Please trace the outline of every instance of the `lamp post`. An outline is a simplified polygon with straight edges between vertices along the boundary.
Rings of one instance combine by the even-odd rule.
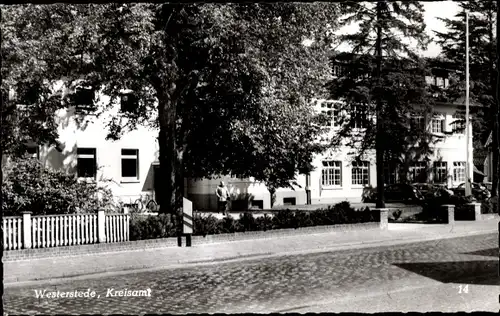
[[[469,145],[470,130],[469,125],[469,12],[465,10],[466,26],[466,101],[465,99],[466,107],[466,157],[465,174],[466,172],[465,179],[465,196],[470,196],[471,194],[470,172]]]

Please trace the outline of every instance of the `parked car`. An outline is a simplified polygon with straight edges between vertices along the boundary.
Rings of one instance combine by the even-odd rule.
[[[480,200],[485,200],[491,197],[491,194],[487,187],[479,183],[471,183],[471,192],[474,198]],[[456,187],[456,188],[452,189],[456,195],[459,195],[464,196],[465,194],[465,183],[461,183],[461,184]]]
[[[446,187],[447,186],[443,184],[427,183],[413,183],[415,184],[411,184],[416,187],[422,194],[425,198],[429,198],[445,196],[448,197],[455,194],[454,193],[454,192]]]
[[[394,184],[386,185],[384,189],[384,196],[386,202],[396,202],[415,203],[419,203],[424,200],[424,197],[420,191],[414,186],[410,184],[400,183]],[[362,198],[364,202],[376,202],[377,194],[377,189],[368,187],[363,192]]]

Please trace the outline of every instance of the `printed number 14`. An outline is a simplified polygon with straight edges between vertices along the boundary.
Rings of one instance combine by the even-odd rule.
[[[459,294],[466,293],[468,293],[468,285],[462,286],[464,285],[459,285]]]

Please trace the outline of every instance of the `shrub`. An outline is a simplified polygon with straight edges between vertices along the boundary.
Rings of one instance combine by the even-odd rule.
[[[36,159],[30,158],[28,159],[17,159],[12,161],[5,167],[4,174],[4,181],[2,184],[2,194],[3,196],[2,207],[4,215],[18,215],[25,211],[31,211],[33,215],[56,214],[83,213],[94,212],[102,208],[113,209],[113,201],[111,191],[105,188],[99,186],[94,182],[88,182],[80,181],[73,175],[69,175],[62,171],[53,170],[45,167]]]
[[[201,216],[197,213],[193,218],[193,235],[200,235],[205,236],[209,234],[220,234],[219,220],[215,217],[211,215],[205,217]]]
[[[246,212],[242,214],[241,213],[239,220],[241,227],[240,226],[241,231],[251,231],[258,230],[257,227],[257,222],[256,220],[250,212]]]
[[[170,215],[166,214],[154,215],[146,215],[132,214],[130,220],[130,240],[138,240],[173,237],[176,236],[176,230],[175,226],[172,222]]]
[[[294,228],[295,225],[294,212],[288,209],[284,210],[280,210],[276,213],[272,219],[272,227],[273,229]]]
[[[332,219],[330,217],[327,209],[319,209],[310,213],[310,217],[314,225],[314,226],[327,225],[332,225],[333,223]]]
[[[488,214],[497,213],[498,211],[498,197],[492,197],[492,198],[485,201],[481,201],[481,213],[484,214]]]
[[[273,225],[272,219],[268,214],[264,214],[264,216],[255,218],[256,230],[262,231],[266,231],[272,229],[272,225]]]
[[[232,233],[240,231],[242,231],[242,229],[241,225],[238,220],[236,220],[231,216],[227,216],[220,220],[218,220],[218,224],[219,230],[218,228],[218,233]]]
[[[296,211],[293,218],[294,224],[294,228],[303,227],[307,227],[314,226],[314,223],[311,218],[310,213],[302,210],[297,210],[299,211]]]
[[[249,231],[264,231],[274,229],[294,228],[349,223],[357,223],[375,221],[380,220],[378,211],[373,211],[368,208],[357,210],[351,207],[349,203],[345,202],[326,209],[319,209],[315,211],[303,211],[280,210],[271,218],[268,214],[255,218],[250,212],[242,213],[238,219],[228,216],[222,219],[218,219],[211,215],[203,217],[196,213],[194,217],[194,229],[193,234],[204,236],[214,234],[229,233]],[[175,228],[170,219],[161,221],[155,221],[156,216],[147,216],[134,214],[131,223],[131,236],[136,239],[131,240],[167,237],[170,236],[175,236]]]

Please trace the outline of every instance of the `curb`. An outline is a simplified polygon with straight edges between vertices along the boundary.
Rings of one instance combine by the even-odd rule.
[[[369,249],[377,247],[387,247],[412,243],[449,239],[478,235],[485,235],[493,233],[498,233],[498,230],[484,230],[480,231],[463,232],[454,234],[449,234],[442,236],[437,235],[426,237],[415,237],[399,238],[391,240],[384,239],[358,242],[350,242],[318,248],[310,249],[304,249],[292,251],[274,252],[267,252],[251,254],[244,254],[236,256],[228,256],[219,258],[209,257],[192,260],[178,260],[158,266],[141,265],[117,268],[105,269],[99,272],[88,274],[55,276],[36,279],[32,280],[18,281],[18,278],[4,278],[4,287],[15,287],[26,286],[34,284],[49,284],[75,280],[90,279],[129,274],[133,273],[150,272],[169,269],[188,268],[192,267],[253,260],[269,258],[282,257],[305,254],[309,254],[356,249]]]

